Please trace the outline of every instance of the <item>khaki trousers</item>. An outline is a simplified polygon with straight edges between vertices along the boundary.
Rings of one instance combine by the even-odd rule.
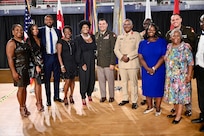
[[[131,102],[133,103],[137,103],[138,97],[138,79],[137,74],[139,70],[140,69],[136,69],[137,68],[133,69],[119,69],[120,74],[121,78],[122,86],[123,95],[123,99],[124,101],[128,101],[129,100],[128,89],[130,90],[131,96]],[[129,87],[128,84],[128,80],[129,82]]]

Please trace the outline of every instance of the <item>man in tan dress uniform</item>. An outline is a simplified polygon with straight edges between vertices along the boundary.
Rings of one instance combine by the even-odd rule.
[[[132,30],[133,26],[133,24],[131,20],[129,19],[125,19],[124,24],[123,22],[124,33],[118,36],[115,46],[114,51],[118,59],[120,76],[121,76],[122,87],[123,95],[123,99],[121,103],[118,104],[121,106],[122,106],[128,103],[129,103],[129,101],[128,88],[130,88],[131,95],[132,109],[137,109],[138,105],[137,106],[138,92],[138,81],[137,74],[139,70],[140,67],[138,57],[138,50],[139,42],[141,41],[141,37],[139,33]],[[128,83],[129,79],[130,81],[130,87],[128,87]]]

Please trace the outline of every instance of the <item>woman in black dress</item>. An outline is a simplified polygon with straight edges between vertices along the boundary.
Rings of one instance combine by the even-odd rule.
[[[35,89],[36,102],[37,110],[42,112],[44,111],[44,107],[42,103],[42,89],[41,85],[43,82],[44,77],[43,68],[42,50],[41,49],[40,39],[37,36],[39,32],[38,27],[38,26],[34,24],[30,26],[28,30],[28,34],[29,38],[28,37],[27,42],[31,47],[31,55],[32,61],[34,66],[33,67],[34,72],[31,73],[33,73],[32,78],[34,78],[35,84],[34,91]]]
[[[26,89],[28,84],[29,86],[29,57],[30,50],[28,44],[26,44],[23,40],[23,29],[21,25],[19,24],[14,24],[12,27],[12,32],[13,38],[12,38],[7,42],[6,49],[6,53],[8,61],[8,62],[11,72],[14,82],[14,86],[18,86],[17,97],[20,107],[20,114],[24,117],[29,117],[27,116],[31,114],[30,113],[27,109],[26,104],[26,95],[27,97]]]
[[[89,33],[90,27],[91,25],[89,21],[82,20],[79,24],[80,30],[81,30],[81,34],[80,35],[76,37],[75,42],[77,49],[76,59],[79,66],[79,76],[80,88],[80,92],[82,99],[82,104],[85,105],[86,105],[86,100],[85,102],[86,95],[88,96],[88,100],[91,101],[92,101],[91,95],[94,89],[95,81],[95,54],[96,46],[95,39],[94,35],[90,35]]]
[[[70,88],[70,92],[69,99],[70,103],[74,104],[73,95],[75,84],[75,76],[77,76],[77,67],[75,59],[75,56],[76,48],[73,41],[71,39],[72,34],[72,30],[70,26],[65,26],[63,29],[64,37],[58,41],[57,46],[57,50],[58,58],[61,68],[61,72],[62,78],[66,79],[65,80],[64,89],[63,87],[64,93],[64,104],[67,105],[68,105],[68,101],[67,96],[68,91]]]

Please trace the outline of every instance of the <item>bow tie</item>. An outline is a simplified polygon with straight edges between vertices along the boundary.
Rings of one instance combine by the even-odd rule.
[[[201,33],[201,35],[204,35],[204,33]]]

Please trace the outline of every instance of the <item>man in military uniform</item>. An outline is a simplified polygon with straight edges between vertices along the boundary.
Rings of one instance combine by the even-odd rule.
[[[108,81],[109,97],[109,102],[113,102],[114,100],[114,69],[116,61],[116,57],[113,50],[114,50],[115,43],[116,39],[116,35],[112,32],[108,30],[107,31],[108,25],[108,24],[106,20],[102,18],[102,19],[99,20],[99,32],[98,32],[95,34],[97,47],[97,72],[101,96],[100,102],[105,102],[106,100],[106,80]]]
[[[138,50],[139,42],[141,41],[141,37],[139,33],[132,30],[133,26],[132,20],[126,18],[123,24],[124,33],[118,36],[118,38],[117,38],[114,51],[118,59],[120,75],[121,77],[122,88],[123,94],[123,101],[118,105],[122,106],[128,103],[129,103],[129,101],[128,88],[130,88],[132,105],[132,109],[137,109],[138,105],[137,106],[138,92],[138,81],[137,74],[140,68],[138,57]],[[128,82],[130,79],[130,87],[129,87],[128,86]]]
[[[180,15],[178,14],[173,14],[171,17],[171,24],[173,27],[174,28],[179,28],[181,30],[182,34],[182,40],[187,43],[189,43],[192,49],[193,52],[195,48],[196,36],[196,35],[193,28],[189,26],[183,26],[182,23],[182,19]],[[169,30],[166,35],[166,38],[169,43],[171,42],[170,37],[171,30]]]
[[[183,26],[182,23],[182,19],[180,15],[178,14],[173,14],[171,17],[171,24],[173,27],[174,28],[179,28],[181,30],[182,34],[182,40],[185,42],[190,44],[192,52],[194,52],[195,49],[196,35],[192,27],[188,26]],[[192,107],[191,103],[186,105],[185,104],[186,110],[185,115],[187,116],[191,116],[192,114]],[[169,30],[166,35],[166,38],[169,43],[171,42],[170,36],[171,30]],[[171,112],[175,112],[175,111],[174,107],[171,111]],[[191,95],[191,99],[192,101],[192,97]]]

